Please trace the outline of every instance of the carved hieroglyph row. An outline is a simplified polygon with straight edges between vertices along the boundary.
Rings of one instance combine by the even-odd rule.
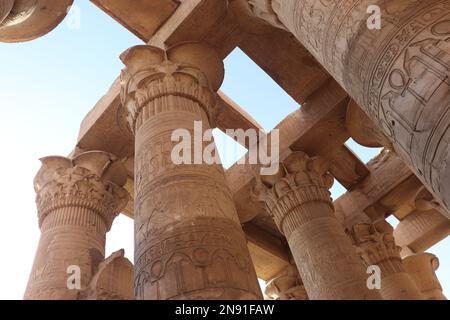
[[[38,209],[40,229],[42,233],[31,275],[25,295],[25,299],[78,299],[81,291],[87,288],[99,264],[104,259],[106,232],[110,229],[114,219],[126,205],[129,199],[129,194],[122,187],[126,181],[127,175],[123,164],[111,155],[103,152],[86,152],[72,159],[60,157],[49,157],[42,159],[42,167],[35,179],[36,200]],[[67,270],[71,265],[80,268],[81,274],[81,288],[77,290],[68,290],[67,281],[70,275]]]
[[[128,111],[130,125],[135,134],[136,145],[135,150],[135,291],[136,299],[261,299],[261,293],[246,244],[246,240],[239,221],[230,190],[226,184],[223,170],[219,165],[189,164],[175,165],[170,157],[175,143],[170,140],[174,130],[183,129],[193,132],[195,121],[202,121],[204,130],[210,129],[214,116],[216,101],[216,93],[223,79],[223,63],[213,50],[198,44],[186,44],[172,48],[166,52],[150,46],[138,46],[130,49],[121,57],[127,68],[122,73],[122,103]],[[195,141],[191,141],[193,151]]]
[[[285,234],[306,290],[310,299],[328,299],[332,300],[351,299],[380,299],[378,293],[367,289],[365,271],[342,227],[335,216],[331,198],[328,189],[332,185],[333,179],[328,173],[328,163],[321,158],[311,158],[302,152],[294,152],[282,164],[279,174],[274,176],[261,176],[261,183],[257,186],[256,191],[264,202],[268,211],[273,217],[281,232]]]
[[[396,151],[414,168],[415,172],[421,179],[449,209],[450,205],[450,156],[449,148],[450,130],[448,125],[450,121],[450,3],[446,0],[375,0],[322,1],[310,0],[267,0],[265,1],[251,1],[251,6],[261,2],[260,11],[269,4],[285,27],[295,35],[317,59],[351,95],[390,140]],[[380,30],[372,30],[368,28],[367,21],[370,15],[366,12],[371,5],[378,5],[381,10],[382,26]]]
[[[258,285],[253,276],[254,272],[252,262],[247,254],[246,240],[239,225],[232,223],[227,219],[213,218],[195,218],[170,225],[166,228],[148,236],[147,241],[139,246],[140,250],[136,262],[136,271],[135,288],[137,297],[148,300],[187,299],[253,299],[257,297]]]

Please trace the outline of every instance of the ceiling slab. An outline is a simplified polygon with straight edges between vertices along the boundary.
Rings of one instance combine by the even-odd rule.
[[[95,0],[91,0],[94,4],[104,11],[131,32],[144,41],[147,42],[151,37],[164,23],[174,12],[180,4],[180,0]]]

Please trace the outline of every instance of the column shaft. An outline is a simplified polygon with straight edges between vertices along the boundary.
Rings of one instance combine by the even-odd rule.
[[[328,189],[332,183],[332,177],[327,175],[327,163],[319,158],[310,158],[302,152],[297,152],[285,159],[283,172],[276,177],[261,176],[264,186],[262,190],[262,197],[265,201],[267,210],[272,214],[279,228],[287,239],[308,295],[311,300],[319,299],[332,300],[365,299],[380,299],[378,292],[370,291],[366,285],[368,276],[364,271],[363,267],[343,229],[336,218]]]
[[[45,220],[41,228],[42,233],[39,243],[36,256],[24,299],[51,300],[77,300],[79,290],[68,290],[67,281],[70,275],[68,271],[68,266],[78,266],[81,270],[81,287],[86,288],[95,272],[95,268],[104,258],[106,226],[99,216],[92,210],[73,206],[55,210],[50,217]]]
[[[104,260],[105,252],[105,238],[114,218],[126,204],[129,198],[128,193],[120,187],[126,182],[126,172],[120,163],[115,162],[111,155],[101,152],[89,152],[80,155],[72,160],[60,157],[50,157],[42,159],[43,165],[35,180],[35,188],[37,192],[37,203],[39,214],[39,223],[42,232],[31,274],[24,298],[28,299],[49,300],[72,300],[79,299],[82,291],[88,289],[91,280],[97,270],[97,266]],[[69,281],[75,288],[68,285],[69,277],[77,272],[74,267],[79,269],[80,287],[76,287],[77,281]]]
[[[137,299],[163,300],[172,299],[260,299],[261,293],[229,187],[226,185],[223,168],[219,164],[204,165],[201,155],[199,164],[176,164],[171,156],[176,144],[171,138],[173,133],[180,130],[191,139],[187,143],[187,152],[193,162],[199,155],[195,148],[207,145],[201,141],[205,129],[209,129],[215,103],[215,95],[209,84],[213,81],[205,76],[210,68],[203,72],[196,64],[196,59],[213,62],[213,74],[223,72],[222,63],[210,49],[199,45],[187,44],[165,53],[151,47],[137,47],[130,49],[122,58],[127,67],[124,72],[124,104],[130,112],[130,120],[136,137],[135,172],[135,291]],[[202,122],[200,141],[195,141],[194,121]],[[180,56],[188,61],[177,62]],[[145,67],[153,64],[151,69]]]

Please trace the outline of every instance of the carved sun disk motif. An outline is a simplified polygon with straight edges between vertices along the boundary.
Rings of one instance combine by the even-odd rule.
[[[154,263],[151,268],[151,273],[153,277],[157,278],[161,276],[163,272],[164,266],[163,262],[159,261],[158,261]]]
[[[206,249],[202,248],[198,248],[194,250],[193,255],[194,259],[198,262],[202,264],[206,263],[208,261],[209,257],[209,253]]]

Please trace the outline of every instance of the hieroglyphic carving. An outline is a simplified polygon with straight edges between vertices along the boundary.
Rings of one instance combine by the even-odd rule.
[[[292,209],[300,206],[306,203],[315,202],[324,203],[333,211],[333,206],[329,189],[332,185],[334,180],[332,176],[328,174],[329,163],[325,159],[318,157],[312,158],[301,152],[295,152],[284,161],[282,167],[277,176],[261,176],[262,185],[257,185],[257,192],[265,203],[267,212],[271,213],[280,230],[288,239],[295,229],[314,217],[309,215],[312,213],[305,212],[303,216],[297,215]],[[291,213],[292,217],[288,217]]]
[[[126,183],[127,174],[123,164],[110,154],[95,151],[83,153],[72,159],[61,157],[48,157],[41,160],[43,164],[35,179],[36,200],[39,214],[39,223],[42,233],[33,267],[25,295],[25,299],[78,299],[80,291],[87,287],[99,264],[104,258],[106,233],[111,227],[113,220],[126,205],[129,198],[128,193],[121,187]],[[81,271],[81,290],[68,290],[67,285],[68,274],[66,269],[70,266],[78,266]]]
[[[179,179],[172,181],[177,183],[167,186],[163,186],[150,190],[141,196],[136,204],[136,210],[141,214],[135,218],[136,232],[136,246],[146,241],[148,236],[153,234],[155,227],[172,224],[183,219],[190,219],[193,217],[208,218],[229,219],[233,223],[239,225],[239,221],[237,217],[233,216],[229,217],[229,212],[235,211],[231,196],[223,186],[205,179],[196,180],[193,178],[185,181]],[[168,215],[167,212],[176,212],[179,211],[176,215]],[[198,191],[194,194],[192,190]]]
[[[122,187],[126,181],[126,172],[122,165],[118,164],[115,158],[107,153],[94,151],[81,154],[73,159],[58,157],[42,158],[43,165],[36,177],[34,183],[37,195],[36,200],[39,213],[39,222],[41,226],[48,215],[61,208],[68,207],[77,207],[89,209],[99,215],[103,220],[108,231],[115,217],[123,208],[129,200],[129,195]],[[111,172],[118,169],[120,172]]]
[[[383,274],[385,275],[398,272],[405,272],[401,262],[400,254],[401,248],[396,244],[392,233],[387,231],[379,230],[373,224],[358,224],[353,226],[353,227],[349,234],[354,244],[366,266],[379,265]]]
[[[136,296],[146,299],[243,299],[247,298],[254,299],[259,289],[257,284],[254,280],[253,266],[249,257],[246,253],[246,241],[239,227],[226,219],[214,218],[198,218],[190,220],[190,225],[184,221],[172,224],[163,229],[152,232],[145,243],[138,248],[136,264],[136,281],[135,286]]]
[[[130,124],[136,136],[135,161],[135,260],[135,294],[137,299],[256,299],[261,298],[260,289],[233,201],[231,192],[225,182],[224,171],[219,165],[191,164],[174,165],[171,155],[174,144],[170,138],[175,129],[186,129],[192,133],[195,121],[202,121],[204,130],[208,130],[215,117],[216,92],[223,78],[223,63],[211,49],[198,44],[183,44],[166,52],[149,46],[140,46],[132,48],[123,55],[122,59],[127,68],[122,72],[122,100],[129,113]]]
[[[329,190],[334,179],[328,174],[329,163],[323,159],[318,157],[311,158],[302,152],[294,152],[283,161],[279,174],[272,176],[262,176],[256,187],[255,192],[265,204],[267,210],[273,217],[278,227],[286,236],[300,275],[310,299],[379,299],[378,293],[367,290],[364,269],[335,215]]]
[[[398,153],[410,164],[421,179],[449,209],[450,205],[450,154],[448,149],[450,113],[450,5],[447,0],[400,0],[396,1],[378,0],[351,0],[347,1],[315,0],[286,0],[284,1],[272,1],[272,8],[278,18],[308,49],[351,95],[390,140]],[[382,28],[378,30],[371,30],[367,27],[368,11],[369,5],[378,5],[382,12]]]
[[[145,133],[147,144],[142,144],[135,150],[135,170],[136,172],[135,187],[136,192],[141,194],[146,197],[147,190],[152,190],[156,184],[157,186],[160,180],[164,180],[173,175],[176,176],[182,174],[189,174],[191,166],[182,164],[177,166],[172,160],[171,155],[172,151],[177,142],[171,142],[171,135],[173,130],[159,130],[159,133],[152,131]],[[220,180],[224,173],[223,167],[219,165],[211,165],[207,166],[196,166],[194,171],[197,175],[201,170],[202,176]],[[177,125],[193,125],[188,121],[178,121]],[[204,147],[207,142],[202,142]],[[225,187],[225,192],[229,189]],[[193,132],[191,136],[194,137]]]

